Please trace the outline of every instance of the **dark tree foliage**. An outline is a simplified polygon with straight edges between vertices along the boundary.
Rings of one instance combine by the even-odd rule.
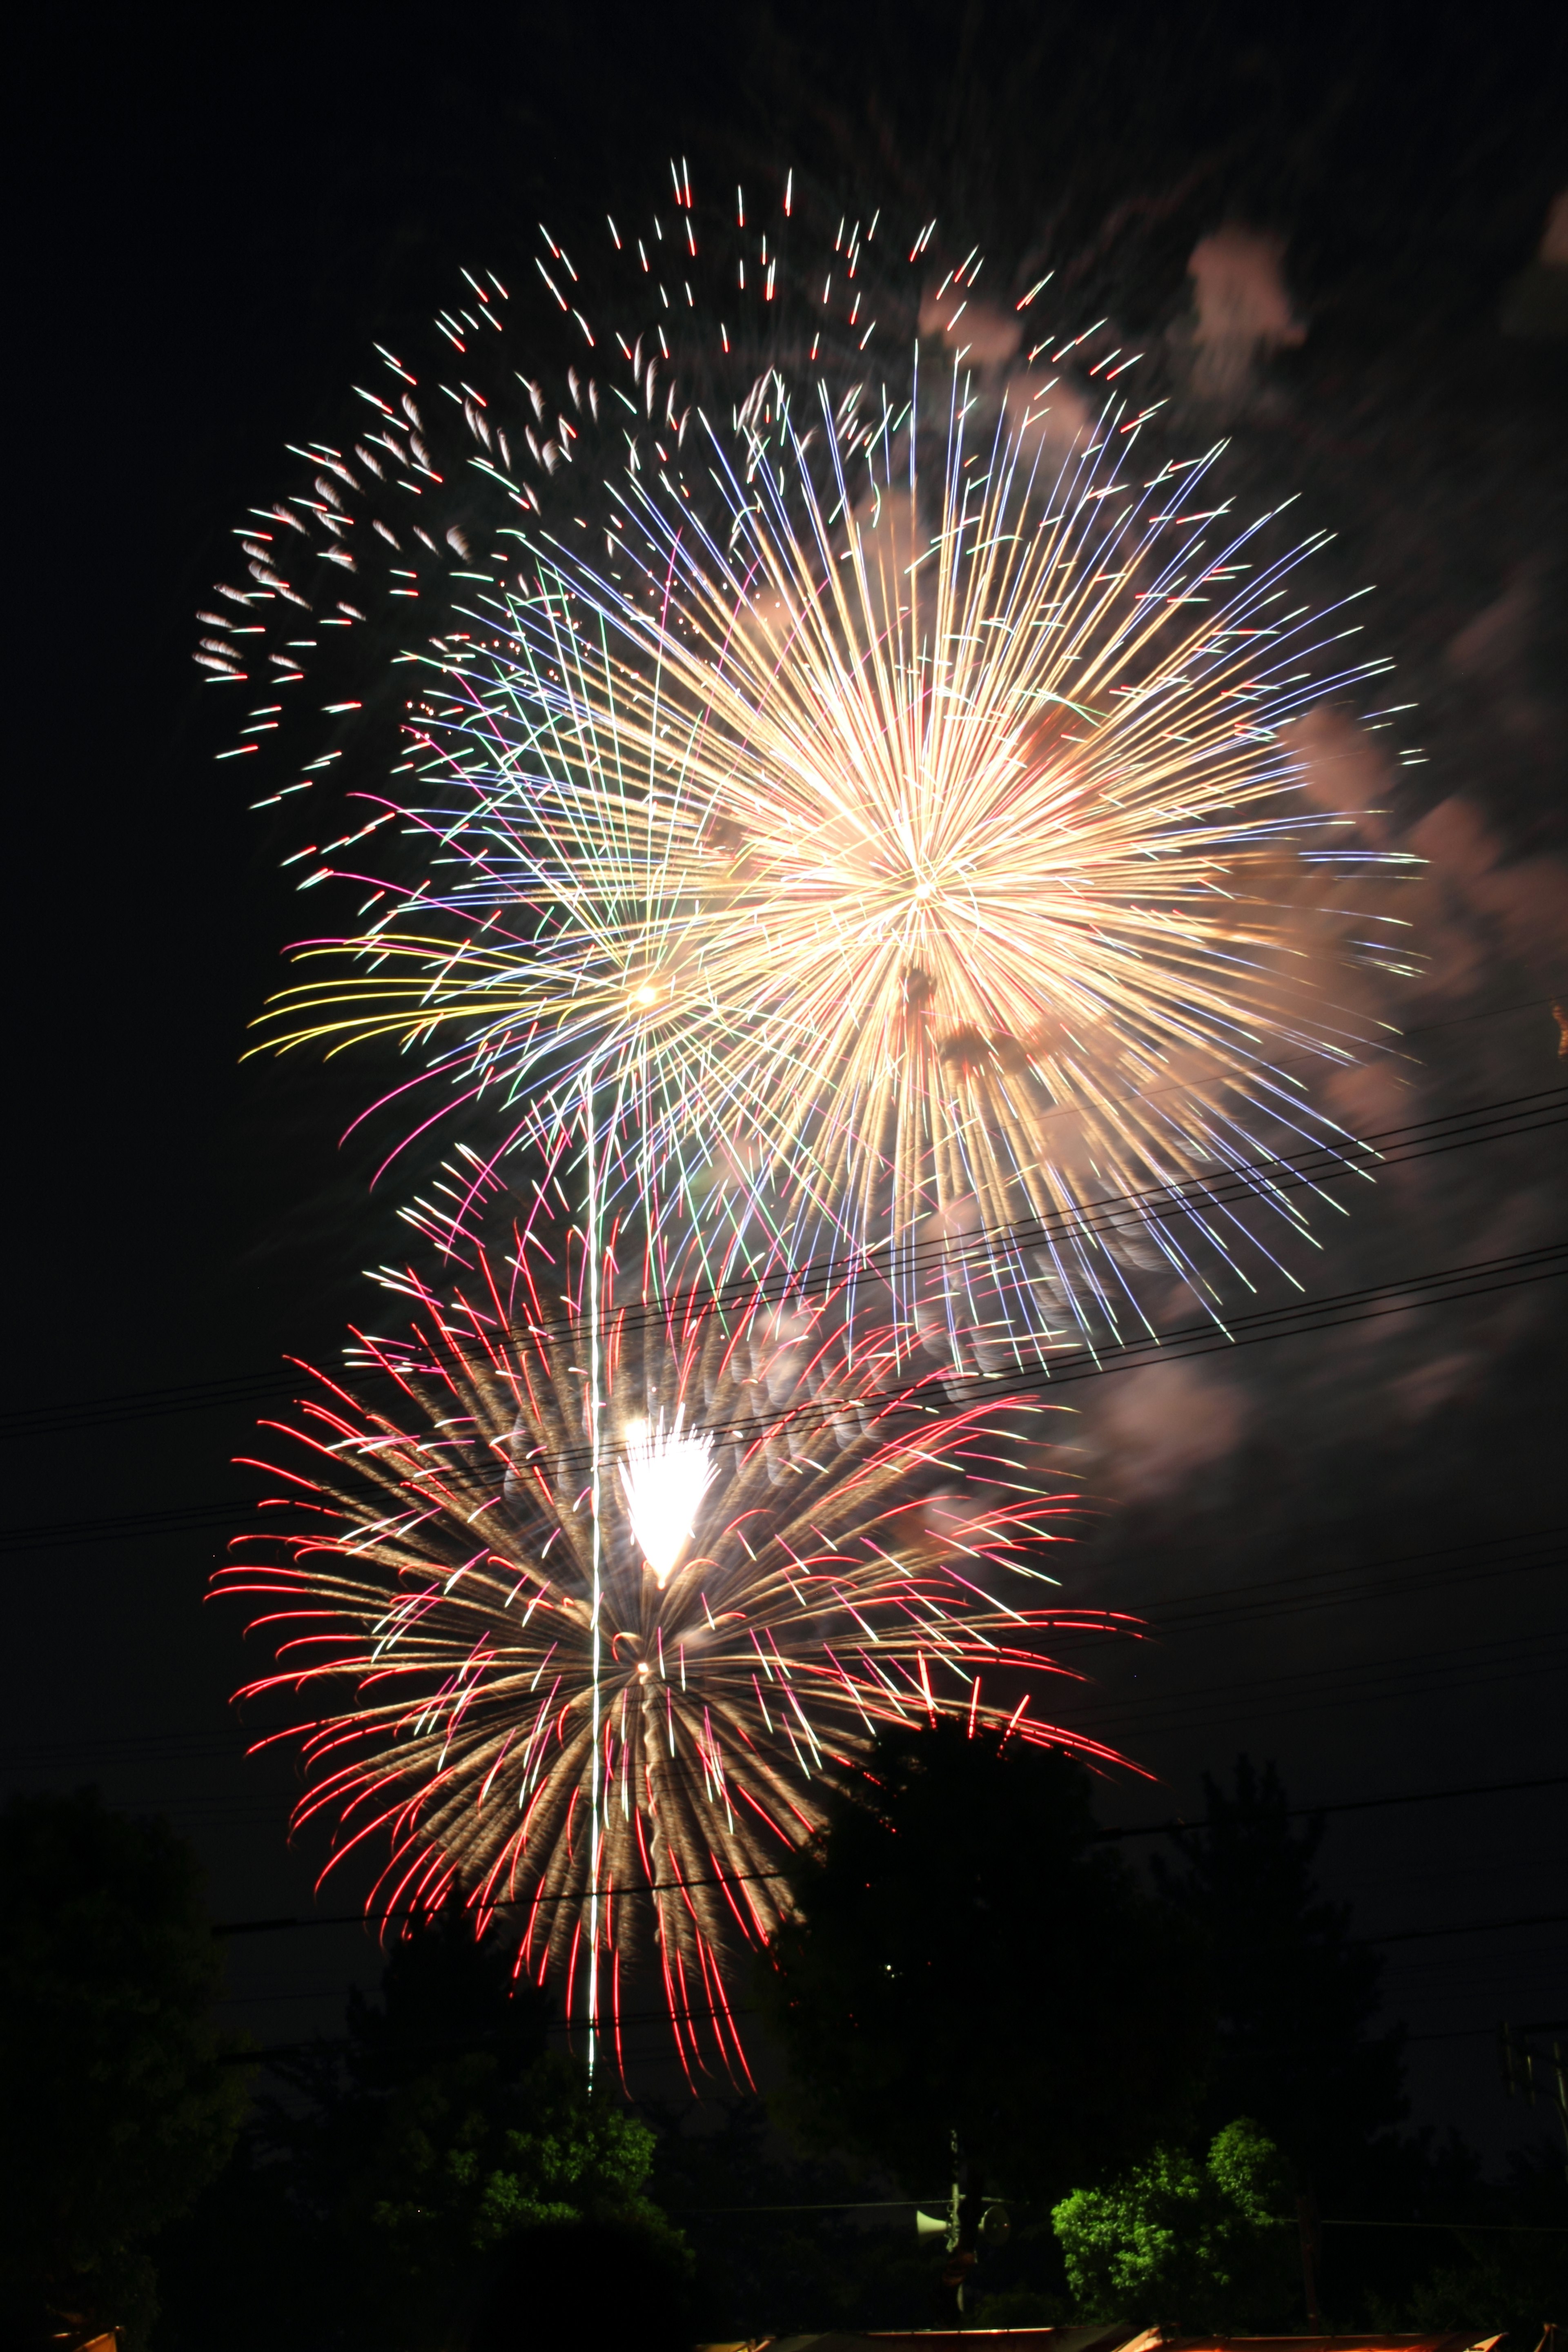
[[[1568,2309],[1568,2193],[1561,2139],[1515,2154],[1506,2183],[1491,2189],[1474,2187],[1458,2211],[1490,2226],[1444,2232],[1435,2240],[1440,2250],[1418,2282],[1399,2293],[1374,2293],[1371,2300],[1372,2319],[1386,2326],[1475,2327],[1478,2322],[1489,2333],[1508,2331],[1510,2342],[1533,2342],[1548,2318]]]
[[[1238,1758],[1229,1788],[1205,1780],[1206,1829],[1182,1838],[1182,1866],[1153,1865],[1165,1899],[1205,1940],[1218,2021],[1215,2056],[1202,2117],[1210,2131],[1238,2112],[1252,2116],[1286,2157],[1294,2190],[1312,2195],[1321,2214],[1353,2218],[1359,2226],[1324,2231],[1318,2281],[1324,2312],[1340,2324],[1395,2324],[1390,2314],[1422,2317],[1421,2294],[1440,2253],[1453,2271],[1454,2246],[1440,2234],[1410,2226],[1468,2217],[1496,2222],[1515,2218],[1516,2199],[1484,2183],[1479,2158],[1458,2140],[1399,2132],[1406,2109],[1402,2027],[1378,2028],[1382,1959],[1352,1932],[1350,1907],[1325,1898],[1314,1873],[1324,1830],[1321,1819],[1293,1824],[1278,1771]]]
[[[606,2231],[632,2270],[664,2279],[677,2308],[687,2267],[682,2242],[640,2189],[654,2153],[654,2136],[604,2089],[590,2094],[581,2067],[547,2045],[548,1998],[512,1979],[512,1955],[473,1936],[470,1916],[458,1904],[415,1928],[391,1950],[379,2003],[352,2000],[347,2038],[284,2070],[284,2089],[261,2113],[236,2164],[168,2251],[170,2315],[158,2352],[199,2352],[218,2323],[235,2352],[288,2343],[299,2352],[338,2352],[371,2340],[393,2352],[443,2352],[462,2343],[502,2263],[537,2231]],[[540,2253],[541,2280],[558,2284],[564,2257]]]
[[[130,1819],[108,1811],[95,1790],[12,1798],[0,1815],[0,2336],[9,2347],[74,2341],[119,2325],[128,2347],[142,2342],[157,2305],[148,2246],[155,2232],[187,2208],[230,2153],[246,2095],[241,2069],[223,2063],[209,2010],[222,1972],[194,1853],[163,1822]]]
[[[773,2126],[761,2099],[731,2105],[715,2129],[706,2116],[690,2109],[658,2110],[654,2116],[661,2135],[649,2189],[689,2239],[697,2263],[695,2315],[699,2337],[723,2340],[847,2328],[923,2326],[929,2316],[932,2263],[929,2246],[917,2238],[909,2210],[889,2218],[893,2226],[867,2230],[855,2204],[886,2195],[886,2187],[839,2159],[800,2155]]]
[[[571,2347],[571,2352],[623,2352],[634,2342],[640,2352],[688,2352],[691,2342],[687,2281],[667,2248],[645,2228],[624,2217],[606,2215],[539,2223],[518,2235],[469,2338],[470,2352],[541,2352],[542,2347]]]
[[[1350,1907],[1325,1899],[1313,1873],[1324,1830],[1320,1819],[1297,1828],[1288,1817],[1289,1800],[1272,1764],[1258,1772],[1245,1755],[1237,1759],[1231,1790],[1205,1777],[1205,1829],[1181,1839],[1182,1869],[1154,1863],[1157,1882],[1171,1906],[1202,1934],[1206,1948],[1219,2022],[1203,2120],[1212,2132],[1240,2113],[1253,2117],[1286,2157],[1299,2189],[1352,2190],[1365,2180],[1368,2146],[1405,2116],[1401,2029],[1373,2030],[1380,2003],[1381,1959],[1351,1934]]]
[[[390,2093],[445,2064],[483,2053],[492,2063],[498,2083],[512,2085],[526,2076],[546,2052],[551,2010],[547,1994],[514,1975],[514,1956],[496,1942],[475,1939],[470,1914],[457,1901],[428,1919],[415,1922],[410,1932],[392,1946],[384,1967],[378,2002],[352,1991],[347,2010],[349,2071],[354,2084],[365,2095]]]
[[[881,1735],[860,1785],[834,1802],[826,1830],[791,1870],[797,1916],[777,1934],[762,1977],[763,1999],[789,2064],[793,2113],[811,2137],[873,2158],[916,2193],[928,2194],[949,2178],[951,2134],[989,2182],[1022,2197],[1057,2197],[1181,2131],[1193,2107],[1207,2042],[1207,2019],[1190,1936],[1178,1917],[1146,1899],[1119,1858],[1096,1843],[1087,1772],[1063,1754],[966,1735],[947,1722]]]

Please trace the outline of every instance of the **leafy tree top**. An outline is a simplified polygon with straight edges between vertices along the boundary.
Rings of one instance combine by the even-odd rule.
[[[1105,2188],[1079,2189],[1056,2207],[1052,2217],[1080,2316],[1216,2329],[1273,2325],[1293,2315],[1291,2308],[1296,2248],[1287,2168],[1279,2151],[1250,2119],[1234,2120],[1215,2137],[1203,2162],[1177,2148],[1164,2147]]]

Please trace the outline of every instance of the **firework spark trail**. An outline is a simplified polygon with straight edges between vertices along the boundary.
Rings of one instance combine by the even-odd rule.
[[[1044,436],[1050,380],[1016,403],[959,357],[921,380],[918,356],[873,376],[835,305],[835,354],[808,362],[799,336],[742,383],[698,362],[665,312],[590,346],[559,393],[478,391],[469,378],[371,400],[379,428],[297,499],[341,562],[392,550],[422,596],[441,556],[442,632],[416,647],[402,777],[342,839],[297,854],[370,884],[363,928],[315,950],[353,966],[289,991],[280,1007],[285,1043],[393,1037],[426,1058],[422,1080],[480,1108],[496,1150],[581,1127],[584,1069],[605,1078],[599,1137],[611,1201],[708,1234],[716,1267],[834,1245],[887,1246],[893,1270],[925,1241],[996,1235],[982,1276],[900,1285],[907,1318],[982,1367],[1142,1320],[1133,1277],[1169,1269],[1217,1306],[1227,1278],[1253,1283],[1307,1227],[1300,1206],[1259,1183],[1247,1210],[1202,1196],[1279,1137],[1332,1138],[1306,1080],[1360,1057],[1377,1035],[1350,973],[1318,986],[1303,896],[1331,894],[1347,864],[1329,824],[1298,802],[1279,728],[1308,704],[1379,667],[1344,657],[1352,623],[1288,602],[1299,549],[1262,552],[1269,518],[1233,526],[1204,461],[1149,460],[1147,415],[1112,388],[1089,436]],[[368,872],[342,854],[392,822],[416,845],[416,875]],[[1097,1202],[1195,1185],[1185,1219],[1095,1216]],[[759,303],[782,296],[778,226],[751,230]],[[442,332],[500,330],[505,295],[473,279],[474,299]],[[840,225],[836,249],[858,319],[868,241]],[[276,549],[255,541],[256,597],[284,594]],[[1352,950],[1329,936],[1333,961],[1391,963],[1398,931]],[[578,274],[552,236],[541,269],[556,302]],[[1009,1226],[1068,1217],[1059,1240],[1015,1245]],[[694,212],[678,173],[679,225],[695,251]]]
[[[560,1973],[580,2020],[595,2012],[583,1990],[595,1958],[658,1965],[686,2062],[702,2055],[683,2017],[712,2006],[717,2058],[745,2065],[721,1990],[738,1947],[768,1935],[784,1900],[777,1865],[822,1819],[822,1799],[881,1723],[944,1712],[1108,1761],[1111,1751],[1048,1724],[1030,1706],[1054,1665],[1042,1646],[1052,1629],[1131,1622],[1045,1605],[1027,1552],[1061,1535],[1073,1501],[1022,1465],[1016,1415],[950,1412],[910,1391],[901,1417],[854,1402],[870,1342],[849,1350],[828,1317],[808,1333],[773,1307],[726,1318],[704,1309],[653,1328],[605,1322],[607,1454],[599,1519],[605,1656],[596,1743],[592,1651],[595,1532],[586,1506],[585,1315],[570,1325],[535,1286],[521,1250],[506,1280],[480,1255],[466,1297],[444,1301],[412,1282],[413,1334],[364,1347],[403,1391],[397,1411],[375,1412],[324,1377],[290,1434],[312,1457],[288,1475],[288,1528],[250,1537],[216,1586],[256,1601],[278,1662],[244,1694],[303,1701],[300,1736],[314,1780],[298,1816],[338,1823],[332,1865],[366,1843],[391,1843],[373,1907],[436,1902],[454,1881],[468,1887],[478,1926],[518,1905],[521,1967]],[[778,1425],[751,1444],[710,1446],[685,1433],[686,1418],[723,1419],[771,1378],[814,1408],[810,1428]],[[602,1773],[602,1855],[591,1852],[595,1763]]]

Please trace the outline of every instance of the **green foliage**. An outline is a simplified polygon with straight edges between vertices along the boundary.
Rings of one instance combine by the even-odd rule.
[[[288,2095],[264,2111],[232,2179],[219,2185],[171,2253],[170,2323],[159,2332],[159,2352],[202,2352],[219,2313],[233,2352],[261,2352],[284,2340],[300,2352],[372,2340],[394,2352],[443,2352],[460,2344],[507,2256],[531,2235],[591,2227],[616,2231],[655,2273],[679,2284],[689,2262],[682,2241],[640,2189],[654,2155],[654,2135],[603,2088],[592,2094],[579,2064],[545,2048],[548,2006],[532,1987],[513,1985],[508,1954],[473,1938],[470,1917],[457,1906],[393,1948],[378,2004],[353,2001],[346,2050],[324,2050],[288,2071]],[[237,2274],[253,2282],[241,2310],[232,2311],[228,2283]]]
[[[610,2215],[659,2243],[679,2263],[680,2243],[657,2208],[638,2192],[655,2153],[655,2134],[624,2111],[605,2087],[591,2093],[580,2063],[544,2048],[545,2006],[536,1990],[513,1986],[508,1955],[474,1940],[468,1914],[456,1905],[436,1923],[396,1947],[387,1967],[379,2011],[358,2000],[352,2006],[349,2083],[319,2119],[317,2195],[332,2217],[358,2280],[357,2308],[379,2307],[395,2340],[420,2340],[450,2291],[486,2255],[525,2229]],[[410,2327],[410,2314],[425,2304],[432,2315]]]
[[[1184,2126],[1204,2061],[1207,2021],[1192,1945],[1180,1921],[1142,1896],[1122,1862],[1095,1843],[1087,1773],[1063,1754],[966,1736],[956,1723],[884,1733],[860,1785],[834,1801],[826,1831],[792,1867],[795,1914],[773,1941],[760,1994],[789,2063],[791,2116],[812,2140],[872,2158],[920,2195],[949,2178],[951,2132],[985,2179],[1019,2196],[1051,2197]]]
[[[837,2159],[801,2154],[758,2099],[728,2107],[718,2128],[689,2108],[657,2115],[661,2139],[648,2190],[682,2226],[697,2260],[692,2331],[700,2339],[808,2336],[826,2329],[927,2328],[951,2306],[951,2295],[939,2304],[935,2292],[947,2258],[942,2237],[918,2237],[910,2209],[878,2215],[871,2226],[857,2203],[887,2196],[887,2182]],[[1071,2319],[1060,2251],[1045,2214],[1018,2207],[1005,2236],[982,2232],[965,2324],[1045,2325]],[[918,2184],[944,2205],[941,2177]]]
[[[200,1870],[193,1853],[164,1824],[110,1813],[94,1791],[13,1798],[0,1813],[0,1900],[6,1926],[0,1945],[0,2107],[7,2120],[0,2144],[0,2310],[9,2343],[45,2342],[59,2326],[124,2327],[129,2345],[140,2342],[156,2307],[147,2242],[190,2204],[231,2151],[246,2095],[240,2068],[223,2064],[209,2012],[223,1965],[204,1907]]]
[[[465,2256],[487,2253],[524,2229],[610,2211],[677,2246],[663,2215],[638,2190],[653,2159],[654,2134],[618,2107],[608,2092],[588,2093],[580,2067],[561,2054],[542,2055],[506,2092],[500,2092],[493,2058],[477,2053],[423,2073],[390,2096],[363,2137],[361,2161],[345,2197],[341,2220],[358,2251],[363,2289],[386,2305],[391,2325],[401,2326],[411,2298],[462,2272]]]
[[[1553,2240],[1522,2229],[1517,2233],[1458,2232],[1450,2242],[1454,2258],[1443,2262],[1398,2305],[1400,2322],[1419,2327],[1483,2329],[1489,2333],[1517,2332],[1520,2338],[1542,2325],[1545,2315],[1568,2306],[1568,2224],[1563,2224],[1563,2235]]]
[[[1106,2188],[1078,2189],[1055,2208],[1052,2217],[1081,2318],[1118,2318],[1192,2328],[1230,2329],[1276,2324],[1290,2305],[1297,2242],[1295,2230],[1279,2224],[1292,2210],[1286,2168],[1278,2148],[1247,2119],[1232,2122],[1215,2137],[1204,2164],[1179,2150],[1165,2147]]]
[[[1183,1837],[1179,1867],[1153,1866],[1165,1897],[1205,1942],[1218,2021],[1215,2060],[1200,2121],[1210,2134],[1237,2114],[1251,2115],[1286,2157],[1295,2188],[1314,2192],[1320,2211],[1406,2226],[1328,2231],[1321,2252],[1318,2284],[1323,2307],[1341,2324],[1369,2324],[1380,2310],[1406,2309],[1441,2241],[1408,2224],[1486,2212],[1489,2201],[1479,2159],[1455,2139],[1399,2132],[1405,2112],[1403,2029],[1378,2026],[1382,1958],[1353,1934],[1349,1906],[1326,1900],[1315,1876],[1324,1824],[1291,1821],[1287,1792],[1272,1765],[1259,1770],[1241,1756],[1227,1787],[1205,1779],[1205,1830]]]

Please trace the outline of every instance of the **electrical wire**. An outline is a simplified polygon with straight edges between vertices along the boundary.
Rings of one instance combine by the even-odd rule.
[[[939,1377],[945,1402],[940,1407],[910,1385],[796,1405],[780,1412],[703,1424],[707,1433],[740,1444],[787,1425],[799,1433],[829,1424],[847,1411],[876,1411],[885,1418],[907,1412],[916,1422],[991,1400],[1005,1402],[1087,1378],[1339,1328],[1554,1280],[1568,1273],[1568,1240],[1506,1255],[1405,1276],[1348,1292],[1232,1318],[1221,1330],[1207,1321],[1113,1344],[1066,1351],[1051,1365],[1016,1373]],[[216,1501],[182,1507],[0,1529],[0,1550],[37,1550],[114,1537],[137,1538],[250,1523],[253,1506]],[[584,1450],[570,1447],[552,1459],[557,1469],[567,1470],[587,1459]]]
[[[1568,1089],[1558,1087],[1346,1141],[1342,1150],[1306,1152],[1237,1165],[1226,1177],[1247,1192],[1292,1189],[1346,1174],[1544,1130],[1568,1120]],[[268,1400],[292,1387],[288,1369],[263,1371],[23,1409],[0,1416],[0,1440],[30,1437]],[[993,1262],[999,1247],[1024,1248],[1089,1225],[1097,1232],[1132,1213],[1153,1219],[1186,1213],[1200,1198],[1205,1206],[1241,1196],[1190,1187],[1179,1192],[1123,1193],[1095,1203],[1080,1217],[1019,1223],[962,1240],[941,1239],[900,1254],[900,1275]],[[875,1253],[856,1260],[828,1256],[773,1276],[684,1290],[621,1316],[623,1323],[717,1307],[743,1308],[777,1297],[805,1298],[850,1279],[876,1276]],[[359,1378],[389,1376],[356,1370]]]
[[[1184,1597],[1182,1603],[1162,1604],[1145,1626],[1151,1637],[1186,1630],[1192,1622],[1227,1624],[1262,1614],[1271,1618],[1306,1608],[1357,1605],[1394,1593],[1531,1570],[1562,1561],[1568,1523],[1556,1523],[1367,1561],[1359,1565],[1306,1571],[1268,1583],[1214,1588]],[[161,1731],[99,1739],[0,1744],[0,1775],[63,1763],[114,1762],[130,1753],[142,1762],[154,1765],[222,1759],[234,1753],[232,1741],[220,1734]],[[1383,1578],[1386,1570],[1406,1570],[1431,1560],[1451,1560],[1456,1564],[1429,1577]],[[1279,1601],[1276,1594],[1326,1579],[1342,1580],[1337,1590]],[[1521,1544],[1547,1547],[1522,1558],[1484,1557]],[[1211,1603],[1238,1595],[1232,1608],[1188,1608],[1188,1603]],[[1140,1834],[1181,1825],[1173,1821],[1119,1833]],[[1520,1788],[1557,1785],[1549,1781],[1497,1784]],[[1309,1806],[1290,1810],[1296,1817],[1323,1810]],[[1408,1801],[1375,1799],[1370,1804]]]
[[[1568,1772],[1542,1777],[1390,1794],[1285,1809],[1284,1819],[1318,1818],[1331,1814],[1526,1791],[1568,1785]],[[420,1906],[374,1912],[295,1916],[216,1924],[211,1930],[215,1937],[347,1925],[358,1926],[426,1916]],[[1098,1843],[1156,1834],[1195,1834],[1218,1826],[1207,1819],[1190,1822],[1174,1816],[1167,1821],[1104,1828],[1096,1832]],[[633,1892],[662,1892],[686,1886],[747,1883],[758,1879],[775,1880],[786,1874],[780,1870],[650,1883],[648,1888]],[[511,1899],[518,1906],[529,1906],[536,1900],[566,1900],[566,1896],[537,1898],[530,1895]],[[504,1899],[490,1907],[510,1907]]]

